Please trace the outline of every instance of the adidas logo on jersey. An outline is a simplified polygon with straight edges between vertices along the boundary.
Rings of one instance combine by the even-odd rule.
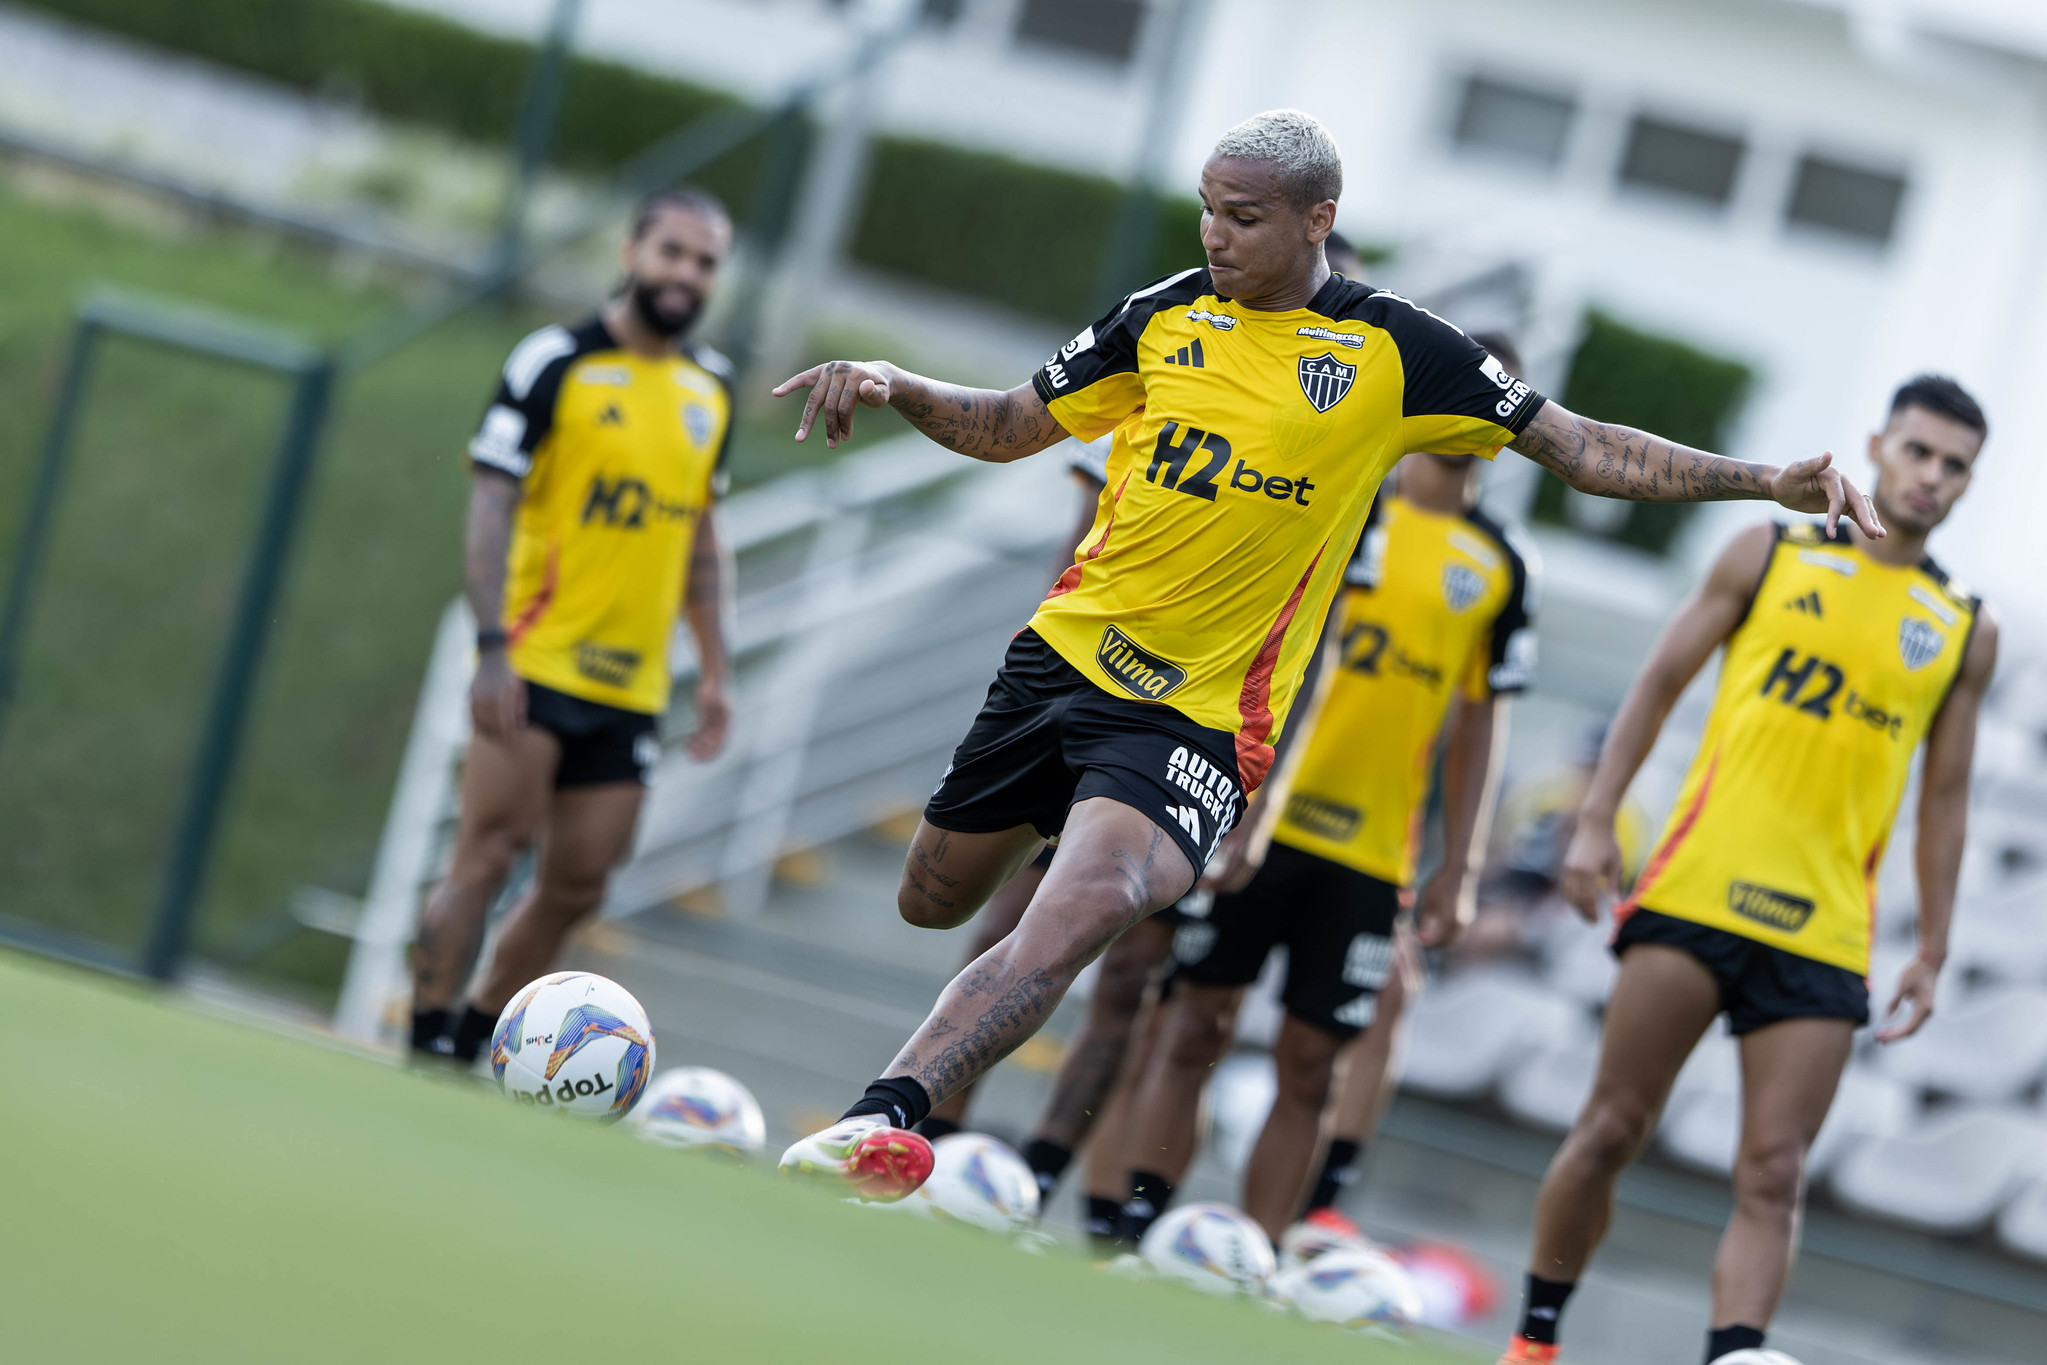
[[[1164,357],[1164,363],[1195,368],[1205,368],[1205,360],[1201,342],[1198,337],[1190,345],[1179,348],[1176,354],[1169,354]]]
[[[1188,833],[1189,837],[1198,843],[1202,835],[1200,813],[1191,806],[1175,806],[1169,808],[1169,812],[1178,824]]]
[[[1787,600],[1784,604],[1785,609],[1798,611],[1816,617],[1823,616],[1821,597],[1818,591],[1814,589],[1803,595]]]

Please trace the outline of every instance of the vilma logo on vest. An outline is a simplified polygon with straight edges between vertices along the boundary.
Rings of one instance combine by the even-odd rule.
[[[1298,363],[1298,375],[1305,396],[1318,413],[1327,413],[1348,393],[1355,379],[1358,367],[1338,361],[1329,351],[1318,356],[1301,358]]]

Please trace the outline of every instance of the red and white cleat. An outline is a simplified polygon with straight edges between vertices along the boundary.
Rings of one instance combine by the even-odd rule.
[[[1518,1334],[1510,1342],[1506,1354],[1502,1356],[1498,1365],[1557,1365],[1559,1346],[1538,1343]]]
[[[926,1181],[934,1168],[931,1144],[919,1134],[891,1126],[876,1116],[855,1116],[800,1140],[785,1151],[778,1164],[781,1171],[836,1184],[854,1197],[871,1202],[894,1202],[907,1197]]]

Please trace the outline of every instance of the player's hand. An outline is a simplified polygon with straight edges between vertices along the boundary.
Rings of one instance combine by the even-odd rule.
[[[1264,858],[1252,847],[1251,820],[1241,820],[1222,840],[1197,881],[1195,889],[1221,894],[1233,894],[1243,889],[1255,876]]]
[[[1476,916],[1475,890],[1471,878],[1461,873],[1453,876],[1439,870],[1422,889],[1415,910],[1416,939],[1422,947],[1439,950],[1451,948]]]
[[[1871,539],[1883,538],[1887,533],[1878,520],[1872,499],[1832,466],[1833,454],[1830,450],[1818,457],[1783,466],[1769,483],[1769,494],[1780,504],[1791,510],[1809,513],[1825,513],[1824,525],[1829,538],[1834,537],[1840,516],[1847,515]]]
[[[1619,887],[1621,876],[1621,852],[1615,835],[1613,818],[1593,812],[1581,812],[1563,862],[1559,886],[1560,894],[1586,922],[1597,924],[1605,899]]]
[[[1909,1010],[1901,1021],[1893,1023],[1875,1034],[1877,1042],[1887,1044],[1908,1038],[1918,1031],[1933,1013],[1939,967],[1916,955],[1902,972],[1892,999],[1884,1014],[1885,1019],[1894,1019],[1899,1013],[1901,1006],[1909,1006]]]
[[[892,368],[884,362],[829,361],[788,379],[772,391],[777,398],[804,387],[810,391],[794,440],[805,442],[815,422],[822,417],[828,448],[834,448],[851,436],[857,406],[879,408],[888,405],[892,384]]]
[[[733,712],[730,699],[721,680],[706,679],[699,682],[693,696],[698,724],[684,745],[692,758],[699,762],[707,762],[722,752],[728,736]]]
[[[480,656],[470,691],[471,718],[476,733],[503,740],[526,725],[527,693],[524,681],[511,671],[505,651],[493,648]]]

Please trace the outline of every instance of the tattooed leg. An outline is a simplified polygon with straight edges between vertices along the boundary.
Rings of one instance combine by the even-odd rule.
[[[907,855],[898,891],[898,911],[906,922],[921,928],[950,929],[966,922],[1034,855],[1042,840],[1035,830],[1027,825],[993,833],[963,833],[941,829],[921,821]]]
[[[1177,844],[1142,812],[1109,798],[1090,798],[1072,807],[1061,843],[1061,852],[1014,932],[964,969],[942,994],[933,1011],[885,1074],[915,1077],[935,1102],[974,1080],[1035,1033],[1052,1013],[1079,972],[1130,926],[1182,896],[1192,884],[1196,873]]]

